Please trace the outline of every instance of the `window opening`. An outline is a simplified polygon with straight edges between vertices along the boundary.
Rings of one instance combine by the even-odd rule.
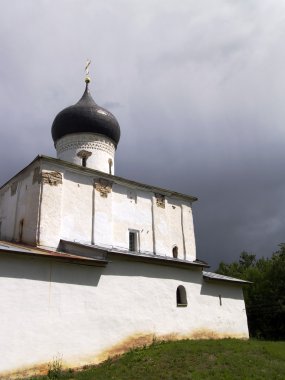
[[[173,256],[174,258],[178,258],[178,247],[176,246],[174,246],[172,250]]]
[[[184,287],[184,286],[181,285],[177,287],[176,293],[176,297],[177,307],[186,307],[187,305],[187,298],[186,291]]]
[[[77,153],[77,155],[81,160],[82,167],[86,167],[87,165],[87,160],[92,154],[93,153],[85,150],[81,150],[81,151]]]
[[[221,307],[222,305],[222,297],[223,296],[219,295],[219,303]]]
[[[112,172],[112,166],[110,161],[109,163],[109,173],[111,176]]]
[[[2,237],[1,231],[2,225],[2,221],[0,221],[0,241],[1,239],[1,235]]]
[[[24,220],[23,218],[20,222],[19,227],[19,240],[21,243],[23,236],[23,230]]]
[[[109,166],[109,173],[111,176],[112,172],[112,169],[113,163],[112,159],[110,159],[108,160]]]
[[[134,252],[138,251],[138,233],[134,231],[129,231],[129,251]]]

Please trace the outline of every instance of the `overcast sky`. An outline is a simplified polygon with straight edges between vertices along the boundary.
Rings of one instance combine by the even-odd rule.
[[[109,109],[118,118],[122,133],[116,156],[116,174],[127,178],[197,196],[200,200],[193,205],[198,257],[209,262],[213,270],[221,260],[228,262],[236,260],[243,249],[264,256],[270,255],[285,238],[285,148],[285,109],[284,104],[285,76],[285,0],[53,0],[0,0],[0,104],[1,126],[0,155],[0,182],[3,183],[34,159],[37,154],[55,155],[50,129],[55,116],[60,110],[78,101],[84,91],[84,66],[87,58],[91,58],[92,96],[98,104]]]

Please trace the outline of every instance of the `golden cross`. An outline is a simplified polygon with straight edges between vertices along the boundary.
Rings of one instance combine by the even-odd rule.
[[[89,67],[91,63],[91,60],[87,60],[86,64],[85,69],[86,76],[89,76]]]
[[[85,68],[85,82],[88,86],[88,84],[91,80],[89,76],[89,67],[91,63],[91,60],[87,60]]]

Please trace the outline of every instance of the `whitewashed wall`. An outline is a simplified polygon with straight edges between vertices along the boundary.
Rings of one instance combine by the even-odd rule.
[[[9,241],[9,240],[20,241],[20,222],[23,221],[22,234],[22,241],[27,243],[36,244],[37,238],[37,222],[39,210],[40,196],[40,186],[38,180],[39,167],[36,163],[26,171],[25,171],[14,178],[0,190],[0,211],[1,233],[1,239]]]
[[[74,170],[59,164],[57,166],[44,162],[41,169],[46,173],[54,171],[61,172],[62,182],[54,186],[47,183],[43,183],[42,195],[39,244],[48,247],[57,248],[60,239],[75,241],[109,247],[115,247],[128,250],[129,246],[129,230],[137,230],[139,235],[139,251],[162,255],[172,256],[172,250],[175,244],[178,248],[178,257],[182,259],[195,260],[196,252],[191,203],[186,201],[172,197],[165,197],[165,208],[158,207],[154,192],[143,189],[137,186],[113,182],[112,176],[103,181],[102,186],[100,175]],[[108,189],[104,194],[104,186]],[[103,194],[100,190],[103,186]]]
[[[126,249],[128,246],[128,236],[129,230],[135,230],[139,231],[139,251],[151,253],[155,252],[153,238],[152,203],[152,194],[149,192],[114,184],[112,194],[112,212],[113,218],[112,222],[113,226],[113,239],[117,246]]]
[[[164,207],[159,207],[154,192],[126,182],[122,183],[114,183],[112,175],[102,182],[99,173],[95,174],[62,164],[61,161],[53,162],[39,160],[18,175],[0,191],[0,210],[1,232],[2,239],[19,241],[20,220],[24,220],[22,241],[26,243],[32,243],[56,249],[61,239],[124,249],[129,249],[129,229],[138,231],[139,251],[168,256],[172,256],[172,250],[174,246],[178,246],[178,258],[182,259],[195,260],[196,256],[195,240],[191,204],[186,200],[165,196]],[[14,186],[13,193],[10,189]]]
[[[58,354],[62,355],[65,366],[70,367],[106,359],[113,351],[116,345],[126,349],[135,345],[137,336],[176,337],[232,337],[247,338],[248,332],[241,287],[225,284],[219,285],[204,283],[200,269],[189,270],[149,264],[121,261],[115,259],[104,268],[61,263],[44,259],[17,257],[7,254],[4,258],[1,254],[0,277],[0,335],[1,339],[0,372],[5,378],[5,371],[14,371],[46,363]],[[183,285],[187,291],[188,307],[176,307],[176,290],[179,285]],[[219,295],[222,295],[223,305],[219,305]]]

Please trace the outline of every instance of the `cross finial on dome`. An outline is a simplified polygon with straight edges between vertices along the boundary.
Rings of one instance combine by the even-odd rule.
[[[86,63],[85,70],[85,83],[88,84],[91,80],[90,76],[89,75],[89,67],[91,63],[91,61],[89,58]]]

